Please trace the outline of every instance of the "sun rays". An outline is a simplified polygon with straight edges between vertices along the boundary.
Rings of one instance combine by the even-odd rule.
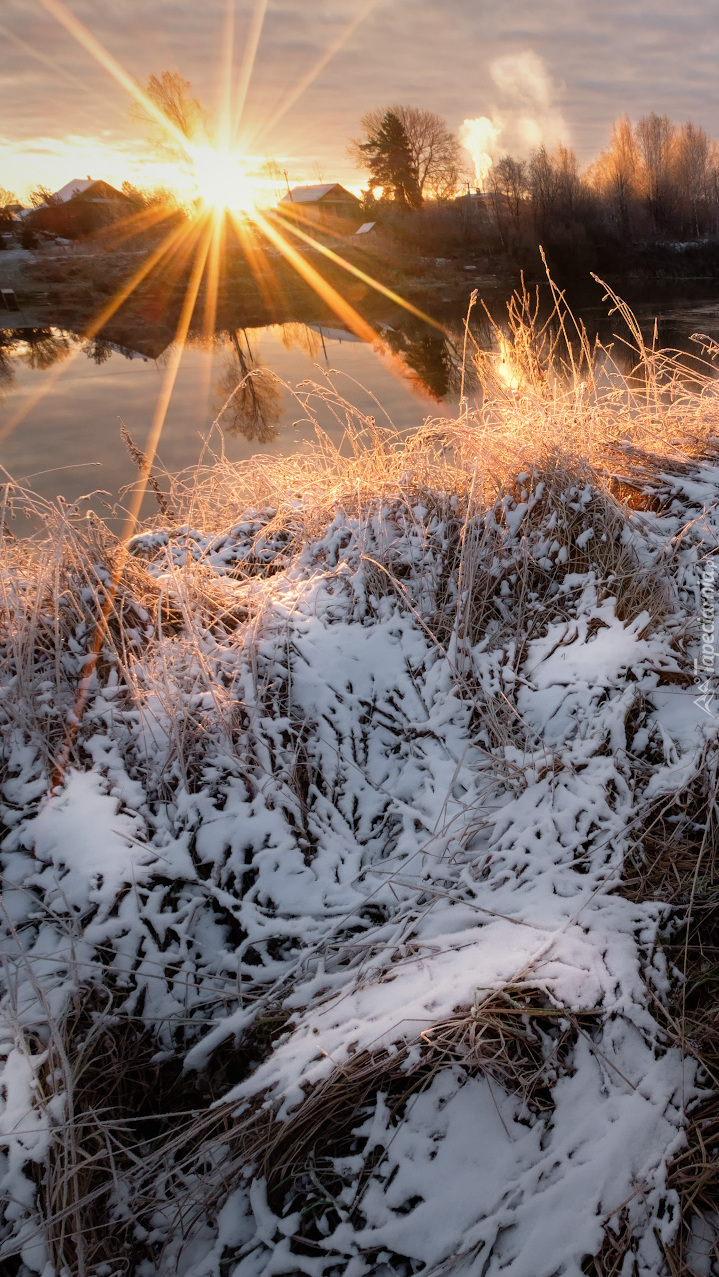
[[[223,25],[215,126],[212,130],[203,119],[195,132],[178,126],[61,0],[39,0],[40,4],[127,93],[145,117],[157,128],[177,158],[178,168],[195,197],[179,226],[168,205],[140,209],[113,226],[113,245],[118,245],[145,231],[160,232],[161,239],[138,268],[84,328],[83,336],[95,337],[140,289],[154,286],[168,299],[180,287],[184,289],[171,352],[145,449],[151,463],[156,454],[195,310],[201,308],[201,330],[208,340],[215,333],[224,261],[230,236],[239,247],[270,313],[285,301],[276,264],[284,261],[350,331],[371,345],[381,359],[406,380],[407,367],[383,344],[374,328],[308,258],[317,255],[428,324],[443,329],[424,312],[331,249],[293,220],[268,211],[268,178],[263,184],[246,149],[275,127],[373,9],[378,0],[361,0],[354,16],[295,85],[289,87],[271,117],[254,126],[247,118],[247,99],[269,0],[256,0],[237,70],[235,52],[235,3],[228,0]],[[53,370],[0,430],[1,442],[46,395],[79,352],[74,351],[66,362]],[[131,536],[137,523],[147,478],[139,482],[127,515],[124,538]]]
[[[44,8],[126,92],[169,145],[177,159],[178,170],[188,181],[197,198],[181,215],[166,205],[144,208],[125,217],[112,228],[114,244],[121,244],[142,232],[160,233],[160,241],[84,328],[83,336],[96,337],[138,291],[154,286],[168,300],[181,290],[181,299],[168,361],[143,450],[145,460],[129,501],[73,711],[54,770],[53,786],[62,782],[127,560],[129,541],[136,528],[193,320],[199,308],[203,335],[210,340],[216,331],[221,284],[230,235],[239,247],[270,314],[284,301],[278,262],[286,263],[345,327],[368,344],[399,378],[407,379],[407,366],[382,342],[374,328],[308,258],[311,252],[432,326],[441,328],[429,316],[332,250],[294,220],[261,210],[270,201],[247,150],[275,127],[372,10],[378,0],[361,0],[354,18],[294,86],[290,86],[271,117],[253,128],[246,118],[248,93],[269,0],[256,0],[238,73],[235,69],[235,0],[227,0],[218,80],[217,117],[214,131],[197,114],[198,130],[181,130],[61,0],[38,0]],[[1,442],[52,388],[79,351],[79,347],[44,377],[41,389],[32,394],[0,430]],[[200,388],[209,396],[209,385]]]

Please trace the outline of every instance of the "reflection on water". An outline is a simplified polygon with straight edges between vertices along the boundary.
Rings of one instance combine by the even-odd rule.
[[[180,367],[160,447],[159,464],[174,472],[195,464],[201,454],[220,450],[233,462],[262,450],[280,453],[296,451],[314,438],[315,424],[303,410],[302,397],[311,385],[329,386],[363,413],[402,428],[415,426],[432,413],[455,415],[462,383],[462,353],[465,340],[464,312],[456,310],[441,314],[442,332],[403,312],[380,324],[374,349],[337,326],[297,322],[256,329],[242,328],[216,333],[209,342],[191,333]],[[114,494],[136,477],[119,435],[119,417],[125,421],[141,447],[150,427],[170,348],[160,330],[146,324],[141,332],[124,331],[90,339],[52,327],[0,330],[0,464],[13,476],[27,482],[44,496],[72,501],[95,488]],[[719,339],[719,305],[672,306],[663,305],[656,319],[651,305],[635,309],[645,339],[680,352],[688,387],[703,351],[691,335],[700,332]],[[631,374],[636,362],[629,330],[619,314],[597,304],[581,312],[589,339],[599,339],[619,373]],[[471,312],[468,336],[469,349],[497,350],[507,329],[507,301],[497,297],[488,303],[493,322],[479,305]],[[315,397],[318,422],[339,447],[345,418]],[[546,336],[550,344],[559,334],[546,291],[538,299],[546,314]],[[479,389],[469,364],[463,390],[470,401]],[[3,438],[3,423],[18,418],[20,423]],[[306,384],[298,399],[288,388]],[[50,389],[45,399],[37,396],[44,385]],[[96,508],[115,497],[94,500]],[[212,433],[216,418],[223,434]]]
[[[461,381],[461,346],[457,342],[458,334],[444,335],[435,330],[420,325],[419,321],[415,321],[413,330],[408,326],[404,329],[387,329],[384,333],[387,343],[399,357],[417,383],[438,403],[458,393]]]
[[[95,364],[100,365],[104,363],[111,357],[113,350],[112,344],[98,337],[87,340],[85,349],[88,356],[92,359]]]
[[[14,364],[13,356],[20,359],[30,368],[37,371],[45,371],[58,362],[67,358],[78,339],[75,335],[51,328],[25,328],[18,330],[0,330],[0,384],[9,390],[15,385]]]
[[[304,323],[295,322],[277,325],[276,330],[282,345],[288,351],[294,348],[301,350],[313,361],[327,358],[327,341],[331,339],[331,330],[327,330],[327,338],[325,338],[325,329],[320,325],[314,326]],[[354,335],[346,332],[345,339],[352,340]]]
[[[6,393],[16,386],[15,371],[18,365],[24,365],[34,371],[43,372],[69,357],[72,352],[79,349],[98,366],[105,363],[115,351],[132,359],[133,351],[123,351],[121,347],[99,337],[88,339],[75,333],[51,327],[24,327],[19,329],[0,329],[0,394],[4,388]]]
[[[73,345],[72,335],[53,329],[30,329],[23,332],[25,347],[25,361],[32,370],[45,371],[57,363],[67,359],[71,352]]]
[[[237,330],[231,332],[233,350],[215,389],[219,400],[217,421],[229,436],[242,436],[249,441],[266,444],[278,436],[278,424],[282,416],[282,395],[272,370],[260,368],[253,353],[246,330],[241,330],[246,347],[245,354]]]
[[[160,443],[156,468],[179,472],[220,452],[230,461],[241,461],[261,450],[282,454],[296,451],[315,441],[315,421],[341,447],[346,418],[311,388],[318,387],[354,405],[359,413],[404,428],[418,426],[428,413],[428,388],[420,395],[422,362],[412,367],[413,336],[407,339],[408,362],[392,353],[389,343],[378,341],[376,350],[339,327],[297,323],[215,333],[211,342],[191,333],[182,357]],[[106,518],[124,488],[136,480],[136,471],[119,435],[121,418],[141,451],[145,446],[172,348],[146,327],[135,335],[128,331],[89,341],[72,332],[55,329],[0,330],[0,466],[16,480],[50,500],[59,495],[72,503],[95,491],[89,504]],[[445,375],[434,397],[449,384]],[[305,389],[296,395],[291,388],[304,384]]]

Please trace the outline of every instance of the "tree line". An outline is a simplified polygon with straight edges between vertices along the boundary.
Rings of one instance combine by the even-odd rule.
[[[576,235],[581,230],[637,241],[719,238],[719,147],[702,128],[690,121],[677,126],[668,116],[650,113],[634,124],[626,114],[613,123],[609,144],[586,169],[581,170],[574,150],[560,142],[551,148],[541,144],[526,158],[505,154],[493,161],[482,194],[505,247],[527,235]],[[369,176],[364,205],[378,204],[387,209],[418,210],[428,203],[446,203],[471,186],[467,154],[440,115],[411,106],[397,105],[367,113],[361,120],[362,136],[349,143],[350,154]],[[374,194],[381,187],[379,201]]]
[[[702,128],[689,121],[679,126],[667,116],[652,113],[633,123],[626,114],[613,123],[608,146],[582,171],[574,151],[563,143],[539,146],[527,156],[504,154],[493,158],[479,199],[470,195],[474,171],[469,155],[440,114],[404,103],[371,110],[361,118],[361,133],[348,144],[351,156],[368,177],[363,203],[365,213],[386,212],[390,220],[410,216],[419,242],[433,236],[433,247],[484,240],[489,252],[498,247],[520,260],[538,243],[574,251],[590,244],[605,249],[669,241],[719,241],[719,147]],[[165,71],[149,78],[145,93],[172,127],[172,136],[143,108],[133,108],[132,115],[158,153],[166,158],[183,152],[176,137],[210,136],[208,114],[180,73]],[[173,203],[169,191],[139,192],[126,183],[122,192],[139,207],[151,202]],[[12,191],[0,189],[0,225],[11,222]],[[29,196],[33,207],[53,205],[51,193],[38,185]],[[471,196],[463,205],[455,199],[463,192]]]

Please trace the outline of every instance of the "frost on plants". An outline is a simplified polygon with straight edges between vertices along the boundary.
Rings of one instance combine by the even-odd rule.
[[[404,440],[371,428],[344,453],[212,471],[172,497],[185,522],[140,532],[125,550],[98,524],[47,510],[47,540],[6,544],[2,592],[2,1192],[1,1260],[15,1273],[208,1277],[393,1274],[541,1277],[675,1272],[681,1251],[711,1256],[711,1213],[687,1206],[679,1168],[697,1132],[686,1132],[710,1085],[676,1019],[682,895],[664,889],[673,869],[658,853],[676,835],[684,879],[709,892],[713,861],[702,832],[717,792],[702,779],[716,772],[715,722],[693,695],[698,578],[717,547],[716,399],[681,397],[666,379],[649,412],[638,390],[608,386],[600,432],[601,391],[533,383],[528,373],[458,422],[432,422]],[[112,565],[125,555],[81,714],[76,700]],[[68,761],[50,788],[71,728]]]

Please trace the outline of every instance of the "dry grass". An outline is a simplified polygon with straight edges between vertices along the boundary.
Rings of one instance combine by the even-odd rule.
[[[361,1147],[354,1130],[372,1109],[378,1092],[386,1097],[395,1126],[411,1100],[447,1065],[457,1065],[466,1078],[484,1075],[520,1097],[526,1114],[552,1111],[551,1087],[567,1066],[577,1033],[590,1033],[596,1016],[570,1014],[551,1004],[539,989],[509,987],[427,1029],[418,1042],[392,1054],[360,1052],[307,1094],[290,1122],[278,1121],[259,1099],[249,1113],[238,1118],[229,1104],[208,1108],[217,1079],[226,1086],[222,1060],[213,1061],[212,1075],[195,1084],[177,1061],[160,1052],[142,1021],[112,1014],[112,996],[98,987],[80,989],[62,1024],[57,1025],[41,1071],[38,1104],[56,1109],[61,1096],[63,1117],[55,1122],[49,1162],[37,1171],[49,1255],[55,1271],[99,1275],[105,1265],[131,1274],[140,1263],[157,1262],[159,1251],[149,1238],[152,1220],[162,1211],[179,1230],[189,1233],[195,1217],[214,1217],[244,1168],[250,1165],[267,1179],[269,1200],[281,1212],[291,1199],[303,1213],[294,1242],[300,1253],[319,1239],[312,1203],[330,1205],[340,1186],[332,1161]],[[234,1055],[233,1080],[267,1054],[287,1021],[284,1014],[261,1018]],[[371,1158],[356,1187],[355,1210],[359,1211],[363,1184],[378,1162]]]
[[[72,1008],[52,1040],[41,1079],[42,1101],[46,1106],[54,1096],[62,1096],[63,1119],[55,1124],[48,1165],[41,1171],[39,1184],[49,1257],[56,1272],[98,1273],[105,1263],[132,1272],[140,1262],[153,1258],[152,1249],[143,1245],[138,1236],[143,1216],[142,1201],[128,1186],[138,1180],[138,1169],[159,1142],[165,1142],[178,1123],[185,1127],[190,1109],[197,1104],[197,1091],[183,1074],[180,1061],[159,1059],[157,1047],[141,1021],[112,1016],[112,996],[95,987],[77,992]],[[133,1195],[132,1209],[122,1211],[121,1202]]]
[[[109,1273],[134,1273],[139,1266],[158,1263],[163,1244],[152,1236],[154,1218],[164,1211],[179,1233],[188,1233],[205,1208],[213,1216],[227,1192],[244,1145],[230,1105],[212,1106],[219,1093],[245,1076],[269,1053],[288,1016],[279,1010],[260,1016],[239,1047],[215,1054],[210,1075],[183,1072],[182,1058],[162,1050],[142,1019],[113,1011],[114,997],[108,986],[79,987],[63,1019],[53,1024],[48,1044],[21,1032],[26,1051],[40,1059],[35,1103],[47,1114],[52,1133],[48,1161],[34,1166],[46,1245],[53,1272],[95,1277]],[[0,1265],[9,1263],[19,1254],[8,1244],[0,1247]]]
[[[693,782],[649,813],[623,886],[624,893],[637,900],[656,899],[672,907],[664,943],[675,973],[673,995],[668,1006],[656,1006],[668,1038],[697,1060],[707,1095],[689,1114],[686,1148],[677,1156],[670,1170],[669,1184],[679,1195],[682,1207],[682,1224],[677,1241],[666,1255],[671,1275],[688,1273],[686,1256],[693,1218],[716,1214],[719,1189],[719,758],[715,741],[707,750]],[[714,1259],[719,1262],[719,1247],[714,1248]]]
[[[359,1116],[379,1092],[392,1096],[392,1114],[397,1119],[411,1096],[424,1087],[448,1064],[458,1064],[467,1077],[482,1075],[496,1079],[503,1087],[520,1096],[526,1112],[541,1112],[552,1108],[551,1085],[561,1073],[577,1033],[592,1025],[592,1012],[577,1015],[551,1004],[543,992],[526,986],[508,986],[469,1008],[461,1008],[448,1020],[427,1027],[419,1041],[392,1053],[359,1051],[308,1094],[289,1122],[275,1122],[272,1111],[262,1108],[242,1121],[235,1135],[245,1159],[255,1163],[272,1188],[303,1175],[306,1164],[351,1141],[353,1127],[359,1124]]]

